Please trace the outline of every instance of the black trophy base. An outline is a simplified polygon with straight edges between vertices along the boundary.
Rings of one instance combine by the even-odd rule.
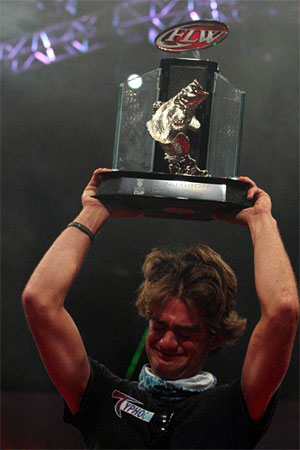
[[[129,217],[136,211],[142,210],[144,215],[148,217],[199,220],[213,220],[212,215],[217,212],[232,211],[237,211],[251,206],[253,204],[247,200],[247,190],[251,184],[228,178],[205,177],[185,175],[174,175],[162,173],[144,172],[114,171],[101,174],[103,180],[100,187],[95,196],[109,211],[114,216],[126,216],[126,210]]]

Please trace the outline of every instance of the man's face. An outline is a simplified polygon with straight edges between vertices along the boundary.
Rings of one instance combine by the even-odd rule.
[[[208,346],[204,324],[196,308],[185,305],[182,301],[175,297],[171,297],[161,307],[157,309],[150,320],[149,329],[146,341],[146,351],[153,373],[163,379],[172,380],[194,376],[201,371],[208,353]]]

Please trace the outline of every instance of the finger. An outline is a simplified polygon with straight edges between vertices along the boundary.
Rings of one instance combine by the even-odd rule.
[[[249,183],[252,186],[248,189],[247,194],[247,199],[250,200],[258,196],[261,191],[262,193],[262,191],[251,178],[245,176],[241,176],[237,179],[240,181]]]
[[[247,192],[247,199],[250,200],[254,198],[254,197],[258,195],[258,193],[259,189],[255,186],[251,187]]]
[[[99,168],[95,170],[93,174],[97,174],[103,172],[110,172],[113,170],[109,168]]]
[[[246,176],[239,176],[238,179],[240,181],[250,183],[252,186],[256,186],[256,183],[250,178]]]
[[[102,173],[112,172],[112,169],[104,168],[97,168],[93,173],[92,179],[91,180],[98,182],[102,179],[101,174]]]
[[[247,198],[248,200],[255,199],[255,200],[259,198],[261,194],[267,195],[264,190],[261,189],[256,186],[255,188],[251,188],[248,192]]]
[[[94,171],[92,176],[87,186],[87,188],[98,188],[102,180],[101,173],[107,172],[111,172],[112,170],[113,169],[103,168],[99,168]]]

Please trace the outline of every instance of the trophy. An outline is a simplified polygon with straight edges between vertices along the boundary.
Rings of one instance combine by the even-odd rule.
[[[245,92],[238,89],[220,73],[218,63],[197,57],[200,49],[216,45],[227,37],[228,28],[224,23],[212,20],[199,20],[174,26],[165,30],[156,37],[155,44],[160,50],[169,52],[170,56],[161,60],[160,67],[143,75],[133,76],[120,86],[112,172],[102,174],[103,180],[96,196],[110,212],[140,210],[148,217],[203,220],[211,220],[214,213],[223,211],[240,210],[252,205],[247,199],[247,190],[250,184],[237,181],[240,151]],[[193,52],[193,58],[185,57],[188,50]],[[180,57],[174,58],[174,53]]]

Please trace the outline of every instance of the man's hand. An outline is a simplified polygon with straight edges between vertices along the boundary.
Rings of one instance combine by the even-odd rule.
[[[93,207],[97,208],[104,209],[109,217],[109,212],[99,200],[91,196],[95,195],[100,185],[103,178],[102,179],[101,173],[107,172],[111,172],[112,170],[111,169],[103,168],[99,168],[94,171],[92,176],[88,184],[85,188],[82,195],[81,200],[82,198],[82,204],[83,208],[92,206]]]
[[[111,172],[113,169],[103,168],[97,168],[94,172],[88,184],[84,190],[82,196],[82,202],[83,208],[90,207],[94,207],[99,210],[103,210],[107,218],[121,218],[138,217],[143,215],[143,211],[129,207],[126,205],[118,204],[117,210],[109,211],[97,198],[91,197],[96,194],[103,179],[104,178],[100,175],[105,172]]]
[[[247,199],[251,201],[252,200],[256,200],[253,206],[249,208],[246,208],[238,212],[232,212],[228,213],[224,212],[219,212],[214,214],[213,217],[220,220],[226,221],[233,224],[244,225],[248,225],[250,219],[254,216],[267,213],[267,214],[271,214],[272,205],[270,196],[264,191],[257,186],[254,181],[249,178],[241,175],[238,179],[239,181],[246,182],[252,184],[247,193]]]

